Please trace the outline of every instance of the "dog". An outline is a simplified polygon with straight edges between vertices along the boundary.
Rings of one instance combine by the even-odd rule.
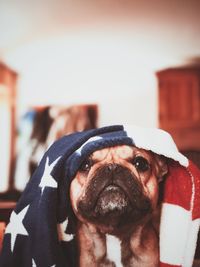
[[[77,219],[77,234],[79,254],[79,266],[82,267],[143,267],[154,267],[158,266],[159,258],[159,223],[160,207],[159,203],[160,185],[168,171],[166,158],[149,151],[132,146],[120,145],[95,151],[82,163],[80,168],[70,185],[70,199],[73,211]]]

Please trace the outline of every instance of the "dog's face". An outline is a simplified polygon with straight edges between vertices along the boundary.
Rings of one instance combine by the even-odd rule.
[[[80,221],[92,223],[105,230],[112,231],[122,228],[128,225],[139,224],[153,212],[156,208],[158,200],[159,188],[159,180],[167,173],[167,166],[163,158],[151,152],[131,146],[122,145],[103,149],[94,152],[89,158],[84,161],[72,182],[70,188],[70,196],[73,210],[76,216]]]

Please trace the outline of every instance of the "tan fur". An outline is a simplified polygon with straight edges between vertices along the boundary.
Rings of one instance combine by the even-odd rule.
[[[75,214],[79,220],[77,232],[79,247],[80,258],[79,262],[80,267],[112,267],[116,266],[133,267],[154,267],[158,266],[158,252],[159,240],[158,236],[159,214],[158,200],[159,188],[159,181],[167,171],[166,163],[157,155],[145,150],[123,145],[104,149],[94,152],[91,156],[91,158],[95,163],[86,175],[79,171],[71,183],[70,192],[71,202]],[[109,231],[109,229],[90,223],[79,214],[76,203],[80,197],[84,195],[86,189],[89,181],[92,179],[93,175],[98,168],[109,163],[117,163],[131,170],[140,181],[142,183],[145,193],[151,201],[153,209],[153,216],[147,218],[139,225],[131,230],[131,227],[122,233],[120,233],[118,237],[121,242],[121,259],[122,265],[116,265],[107,258],[106,235]],[[129,160],[137,156],[142,156],[151,164],[151,170],[144,173],[138,174],[137,170]]]

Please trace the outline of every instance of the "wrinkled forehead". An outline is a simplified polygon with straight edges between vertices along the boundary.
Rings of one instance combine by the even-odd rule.
[[[127,159],[133,157],[134,151],[133,147],[125,145],[120,145],[122,146],[117,146],[106,148],[101,149],[94,152],[90,155],[90,158],[95,161],[100,161],[108,159],[116,158],[116,157],[124,159]]]
[[[90,155],[90,158],[95,161],[99,161],[117,159],[121,159],[128,160],[133,158],[137,155],[142,155],[148,157],[150,152],[148,152],[142,149],[140,149],[134,146],[122,145],[118,145],[120,146],[115,146],[101,149],[94,152]]]

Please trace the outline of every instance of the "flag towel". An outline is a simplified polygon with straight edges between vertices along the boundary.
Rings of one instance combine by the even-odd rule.
[[[169,158],[169,172],[166,178],[161,214],[160,235],[160,267],[191,267],[193,262],[200,222],[200,172],[197,167],[179,152],[171,136],[163,130],[144,128],[133,126],[125,126],[115,125],[81,132],[77,132],[63,137],[54,143],[45,153],[39,165],[26,187],[15,209],[11,214],[10,221],[6,228],[0,260],[0,267],[77,267],[76,219],[72,211],[69,198],[69,191],[70,183],[85,158],[93,152],[102,148],[120,145],[130,145],[149,150]]]

